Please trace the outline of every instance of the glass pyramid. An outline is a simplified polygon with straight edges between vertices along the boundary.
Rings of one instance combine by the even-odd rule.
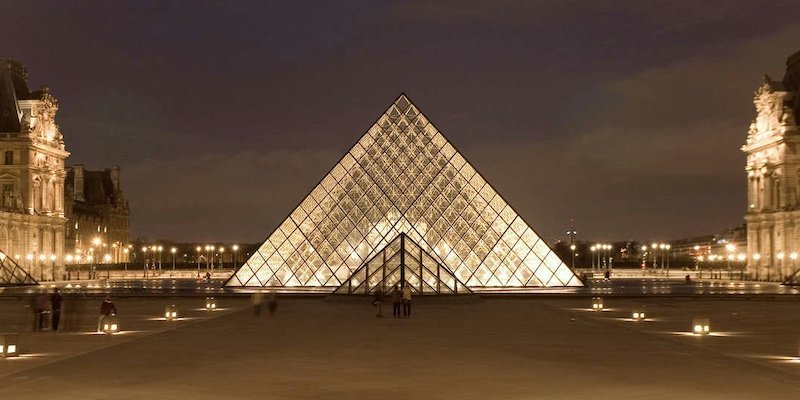
[[[457,279],[472,288],[583,286],[577,277],[549,247],[433,125],[405,95],[400,95],[392,105],[262,244],[258,250],[225,282],[228,287],[330,287],[332,291],[343,284],[352,274],[402,233],[453,273]]]
[[[455,294],[471,292],[464,283],[458,280],[452,272],[436,261],[434,257],[428,254],[416,243],[402,233],[357,270],[340,286],[333,292],[340,294],[373,294],[378,291],[385,293],[391,293],[401,287],[403,282],[411,287],[412,291],[418,294]]]
[[[7,256],[4,252],[0,251],[0,286],[36,285],[38,282],[12,259],[11,257]]]

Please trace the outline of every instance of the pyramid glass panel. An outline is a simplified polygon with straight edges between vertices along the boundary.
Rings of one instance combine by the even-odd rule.
[[[227,286],[267,287],[271,286],[314,287],[322,286],[352,292],[355,287],[368,291],[374,282],[398,282],[400,278],[399,248],[386,248],[401,235],[410,239],[424,255],[450,273],[447,278],[433,279],[428,264],[420,257],[407,278],[420,293],[448,293],[470,288],[565,286],[583,286],[576,276],[536,233],[405,95],[401,95],[273,232],[255,254],[226,282]],[[380,260],[381,278],[366,271],[379,254],[388,258]]]
[[[5,254],[4,252],[0,251],[0,286],[10,286],[33,285],[38,285],[37,281],[20,266],[10,257]]]

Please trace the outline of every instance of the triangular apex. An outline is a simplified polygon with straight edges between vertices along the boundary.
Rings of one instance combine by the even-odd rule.
[[[471,288],[510,287],[582,286],[576,276],[516,212],[449,142],[405,95],[400,95],[379,119],[339,161],[249,259],[227,282],[226,286],[279,287],[338,287],[393,239],[404,233]]]
[[[340,294],[373,294],[379,291],[383,293],[392,293],[404,285],[408,285],[412,291],[418,294],[463,294],[472,292],[454,274],[403,233],[402,233],[356,271],[333,293]]]
[[[37,285],[38,283],[33,277],[20,266],[9,256],[0,250],[0,286],[12,286],[33,285]]]

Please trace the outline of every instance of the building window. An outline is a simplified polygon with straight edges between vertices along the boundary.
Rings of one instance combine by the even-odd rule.
[[[12,151],[6,151],[4,155],[4,161],[5,165],[13,165],[14,163],[14,152]]]

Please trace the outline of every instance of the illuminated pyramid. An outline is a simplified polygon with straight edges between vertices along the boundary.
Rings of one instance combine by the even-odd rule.
[[[0,286],[9,286],[32,285],[38,284],[35,279],[17,264],[11,257],[7,256],[4,252],[0,251]]]
[[[575,275],[531,228],[463,157],[405,95],[401,95],[244,264],[227,282],[225,286],[316,288],[335,290],[391,242],[403,234],[470,289],[566,286],[583,286]]]

